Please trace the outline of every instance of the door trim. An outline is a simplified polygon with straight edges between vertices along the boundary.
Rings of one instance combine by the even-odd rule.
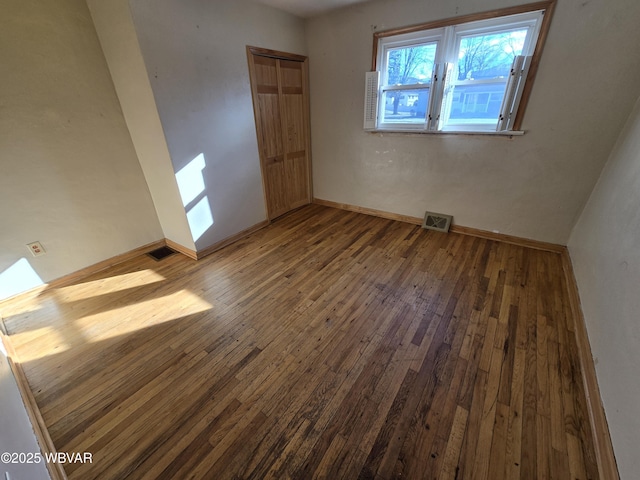
[[[273,58],[296,61],[305,62],[309,59],[305,56],[268,49],[257,47],[251,46],[247,46],[247,50],[249,54]]]

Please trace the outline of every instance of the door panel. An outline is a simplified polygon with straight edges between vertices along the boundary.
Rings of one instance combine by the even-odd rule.
[[[300,62],[281,60],[280,63],[283,93],[288,94],[296,94],[303,95],[303,63]]]
[[[289,188],[288,190],[291,207],[294,208],[309,203],[308,186],[307,151],[306,152],[307,144],[305,132],[305,113],[302,95],[283,95],[283,114],[285,121],[285,144],[287,152],[287,157],[286,164]]]
[[[309,175],[305,151],[289,154],[287,169],[287,174],[289,201],[291,208],[295,208],[309,203],[309,196],[308,179]]]
[[[260,92],[260,87],[267,89],[274,86],[274,90],[270,92],[262,92],[265,93],[278,93],[278,82],[276,65],[277,61],[276,59],[262,56],[253,56],[256,83]]]
[[[283,155],[270,158],[266,161],[265,176],[265,187],[267,195],[267,207],[270,218],[274,218],[283,214],[290,210],[290,204],[288,192],[287,179],[284,157]]]
[[[261,148],[266,160],[276,156],[281,156],[284,154],[281,121],[278,95],[266,94],[258,94],[259,115]]]
[[[259,135],[259,141],[265,160],[276,156],[283,155],[282,134],[280,111],[280,102],[278,85],[277,64],[277,59],[256,56],[254,59],[255,69],[255,78],[257,94],[257,105],[259,113],[256,116],[257,128]]]
[[[302,95],[282,95],[283,110],[285,130],[285,141],[287,152],[298,152],[306,149],[305,120],[304,103],[304,99]]]

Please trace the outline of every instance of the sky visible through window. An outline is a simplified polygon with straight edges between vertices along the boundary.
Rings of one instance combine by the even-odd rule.
[[[515,57],[521,55],[524,45],[527,29],[481,35],[470,35],[462,38],[460,44],[457,67],[458,73],[458,80],[504,77],[508,76]]]

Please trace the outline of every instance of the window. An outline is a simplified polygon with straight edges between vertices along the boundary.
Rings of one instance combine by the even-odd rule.
[[[554,0],[528,5],[382,32],[374,34],[373,72],[368,73],[365,103],[365,129],[370,130],[443,132],[516,133],[520,126],[550,20]]]

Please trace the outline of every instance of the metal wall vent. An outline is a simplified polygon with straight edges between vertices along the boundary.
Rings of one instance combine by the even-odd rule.
[[[448,215],[430,212],[426,211],[424,219],[422,226],[422,228],[444,232],[448,232],[452,221],[452,216]]]
[[[168,247],[164,246],[157,249],[148,253],[149,257],[150,256],[157,261],[159,261],[167,257],[176,253],[176,252]]]

